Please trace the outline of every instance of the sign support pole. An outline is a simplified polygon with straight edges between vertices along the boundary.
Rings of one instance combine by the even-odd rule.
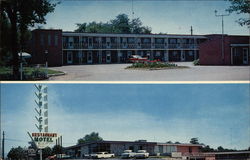
[[[42,149],[40,149],[40,160],[42,160]]]

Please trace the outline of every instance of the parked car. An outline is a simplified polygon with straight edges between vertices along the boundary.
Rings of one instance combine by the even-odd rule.
[[[136,154],[135,153],[135,158],[148,158],[149,157],[149,153],[145,150],[138,150]]]
[[[133,150],[123,150],[125,151],[121,154],[121,158],[134,158],[136,153],[134,152],[131,151]]]
[[[130,62],[135,63],[139,63],[137,62],[141,63],[139,62],[144,62],[148,60],[146,57],[142,57],[138,55],[131,55],[128,60]]]
[[[111,154],[107,152],[96,152],[98,153],[90,154],[91,158],[97,159],[102,158],[112,158],[116,156],[113,154]]]

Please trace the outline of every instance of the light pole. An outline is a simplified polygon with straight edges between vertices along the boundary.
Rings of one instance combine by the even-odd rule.
[[[45,59],[46,63],[45,61],[46,73],[46,78],[48,78],[48,50],[45,50]]]
[[[22,55],[22,51],[21,49],[20,55],[19,59],[20,57],[20,80],[24,79],[23,78],[23,65],[22,60],[23,62]]]
[[[224,16],[229,16],[229,14],[217,14],[217,12],[219,11],[215,10],[215,16],[218,17],[222,17],[222,35],[221,40],[222,38],[221,43],[222,51],[221,56],[222,54],[222,60],[224,64],[224,56],[225,58],[224,53]]]

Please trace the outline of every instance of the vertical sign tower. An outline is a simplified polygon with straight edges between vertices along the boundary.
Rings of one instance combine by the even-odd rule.
[[[37,106],[35,109],[36,113],[37,111],[37,116],[35,116],[36,119],[38,123],[36,124],[35,124],[39,132],[48,132],[48,90],[47,86],[39,84],[35,84],[35,88],[38,90],[35,93],[35,94],[37,98],[35,101]]]

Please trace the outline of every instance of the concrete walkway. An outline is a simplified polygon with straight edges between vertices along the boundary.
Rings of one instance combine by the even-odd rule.
[[[180,66],[187,66],[190,68],[180,69],[176,69],[154,70],[138,70],[124,69],[131,64],[107,64],[85,65],[74,65],[58,67],[52,67],[50,68],[68,73],[62,76],[51,77],[50,80],[63,81],[124,81],[250,81],[250,66],[195,66],[190,62],[179,62],[175,64],[177,64]]]

